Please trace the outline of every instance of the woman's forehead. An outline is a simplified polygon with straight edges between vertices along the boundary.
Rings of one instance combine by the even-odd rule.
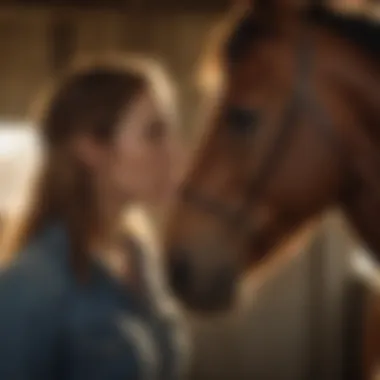
[[[156,99],[154,99],[148,92],[140,95],[130,104],[129,104],[123,112],[120,118],[120,128],[122,132],[134,131],[136,133],[150,127],[154,124],[159,124],[168,130],[166,131],[176,131],[177,129],[165,110]]]

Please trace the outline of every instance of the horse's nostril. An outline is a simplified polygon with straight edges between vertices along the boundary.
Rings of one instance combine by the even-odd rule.
[[[172,286],[173,290],[181,294],[186,293],[190,284],[191,278],[191,272],[189,263],[186,257],[186,253],[178,250],[177,250],[170,255],[169,268],[169,277],[170,285]]]

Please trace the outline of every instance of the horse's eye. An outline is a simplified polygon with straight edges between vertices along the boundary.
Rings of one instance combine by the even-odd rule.
[[[259,122],[259,111],[253,109],[235,108],[230,108],[227,112],[226,118],[226,122],[229,129],[235,132],[241,133],[243,134],[248,133],[255,130]]]

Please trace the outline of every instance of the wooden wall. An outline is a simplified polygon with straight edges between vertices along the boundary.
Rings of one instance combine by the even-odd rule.
[[[27,117],[30,102],[45,81],[70,59],[81,53],[94,52],[126,51],[151,54],[162,61],[172,74],[178,86],[183,119],[189,126],[192,115],[196,113],[194,108],[197,97],[194,81],[196,63],[204,37],[217,15],[210,13],[197,13],[177,12],[168,14],[130,13],[91,10],[81,11],[71,9],[61,10],[52,9],[12,8],[0,8],[0,81],[2,89],[0,93],[0,116],[5,117]]]
[[[2,89],[0,96],[0,115],[14,117],[27,115],[29,102],[47,78],[54,74],[56,70],[68,60],[83,52],[129,51],[148,53],[161,59],[173,74],[179,89],[184,122],[190,126],[193,119],[195,103],[198,98],[197,90],[194,85],[194,78],[197,59],[204,43],[204,37],[223,10],[221,6],[218,11],[191,11],[153,12],[137,6],[142,2],[137,1],[133,11],[122,10],[117,11],[107,10],[76,10],[72,8],[44,8],[0,6],[0,81]],[[378,8],[376,3],[369,0],[331,0],[333,5],[344,10],[357,9],[370,10],[374,15]]]

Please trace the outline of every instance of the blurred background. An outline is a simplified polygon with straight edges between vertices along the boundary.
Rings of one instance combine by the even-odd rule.
[[[364,249],[357,244],[337,212],[331,212],[317,229],[312,242],[307,248],[272,265],[264,282],[251,291],[244,312],[216,320],[202,320],[192,316],[191,323],[195,346],[191,375],[193,380],[212,379],[313,380],[361,379],[365,370],[366,356],[372,348],[371,338],[375,333],[371,324],[371,319],[379,318],[380,280]],[[16,194],[30,174],[37,159],[34,148],[36,141],[28,119],[29,105],[42,85],[61,70],[69,60],[82,53],[124,51],[148,53],[160,59],[166,66],[177,84],[182,124],[190,145],[196,128],[203,98],[201,89],[194,84],[196,70],[206,36],[214,24],[228,9],[231,1],[219,0],[73,0],[69,1],[49,0],[0,0],[0,222],[18,209]],[[380,2],[365,0],[331,0],[331,6],[342,12],[357,12],[380,20]]]

